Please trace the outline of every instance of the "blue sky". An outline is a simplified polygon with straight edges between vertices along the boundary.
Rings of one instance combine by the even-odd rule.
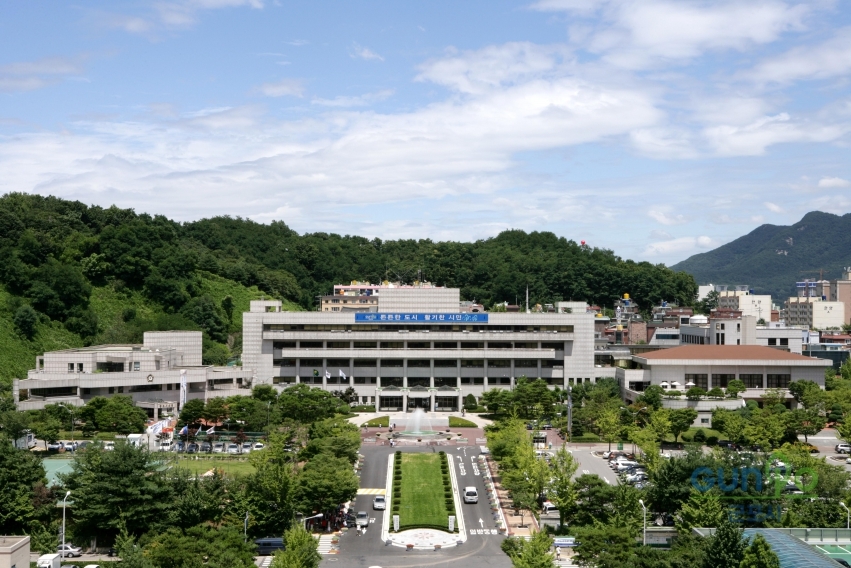
[[[851,125],[851,8],[834,0],[784,1],[611,0],[290,2],[263,0],[164,0],[155,2],[5,2],[0,9],[0,190],[49,194],[106,206],[114,204],[185,221],[228,213],[266,222],[279,218],[299,232],[323,231],[386,238],[481,239],[509,228],[549,231],[612,250],[624,257],[670,264],[725,243],[764,223],[789,224],[815,209],[841,214],[851,211],[851,165],[848,148]]]

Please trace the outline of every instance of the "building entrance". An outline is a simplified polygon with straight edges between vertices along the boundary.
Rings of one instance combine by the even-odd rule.
[[[426,411],[431,411],[431,401],[430,397],[415,397],[409,396],[407,402],[407,410],[410,412],[417,408],[421,408]]]

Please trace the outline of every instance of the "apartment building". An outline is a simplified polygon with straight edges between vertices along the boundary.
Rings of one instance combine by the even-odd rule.
[[[490,388],[511,389],[519,377],[541,378],[554,387],[594,381],[594,314],[588,313],[473,313],[461,311],[459,289],[428,287],[380,288],[376,311],[348,313],[316,312],[283,312],[279,301],[254,301],[243,317],[243,364],[254,371],[256,384],[271,384],[282,388],[300,382],[331,391],[353,388],[360,403],[373,404],[383,411],[419,408],[436,411],[459,411],[467,394],[478,396]]]
[[[743,316],[754,316],[758,319],[762,319],[769,320],[771,316],[772,302],[770,295],[757,295],[746,285],[738,285],[729,290],[727,286],[716,286],[715,289],[719,292],[718,304],[717,308],[735,310],[740,311]]]
[[[787,324],[800,326],[816,330],[839,328],[846,323],[845,304],[841,301],[827,301],[819,297],[806,297],[796,296],[788,299],[785,305],[785,320]]]
[[[842,274],[842,278],[829,281],[829,300],[843,303],[844,309],[845,324],[851,323],[851,267],[845,267]]]
[[[142,345],[103,345],[48,352],[36,358],[34,369],[29,371],[26,379],[13,381],[13,394],[18,410],[42,409],[45,405],[60,403],[81,406],[94,397],[120,394],[132,397],[135,405],[145,409],[155,420],[162,414],[175,415],[186,401],[195,398],[205,399],[236,394],[249,394],[246,390],[251,387],[251,374],[244,371],[242,367],[224,367],[206,366],[202,364],[202,333],[195,331],[168,331],[164,332],[145,332]]]

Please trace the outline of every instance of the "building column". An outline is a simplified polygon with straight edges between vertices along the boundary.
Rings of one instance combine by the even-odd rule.
[[[513,357],[510,361],[510,384],[509,382],[510,389],[512,389],[516,386],[515,365],[515,360]]]
[[[402,387],[406,388],[409,387],[408,382],[408,370],[407,363],[408,365],[408,360],[407,358],[403,358],[403,383]]]
[[[403,390],[402,395],[402,410],[403,412],[407,412],[407,408],[408,398],[407,394]]]
[[[463,409],[464,405],[464,397],[463,392],[459,387],[457,399],[458,399],[457,409],[459,412]]]
[[[435,411],[435,394],[432,390],[429,394],[430,400],[430,411],[433,412]]]

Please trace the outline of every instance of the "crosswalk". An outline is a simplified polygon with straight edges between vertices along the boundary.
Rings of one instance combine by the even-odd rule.
[[[271,565],[273,558],[272,556],[267,556],[262,558],[262,559],[258,565],[259,568],[269,568]]]
[[[386,495],[386,488],[359,488],[357,494],[360,495]]]
[[[318,550],[319,554],[332,554],[336,552],[332,552],[334,547],[332,543],[333,535],[322,535],[319,537]]]

